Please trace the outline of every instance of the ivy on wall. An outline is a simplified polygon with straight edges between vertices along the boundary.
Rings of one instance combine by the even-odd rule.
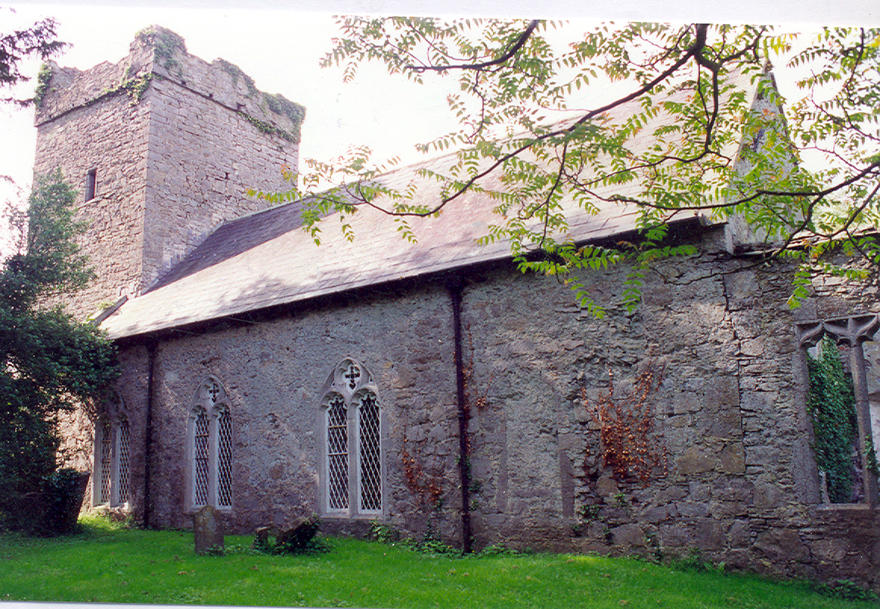
[[[662,431],[655,429],[655,416],[650,398],[659,387],[662,379],[662,371],[650,365],[635,379],[632,389],[621,395],[615,395],[614,376],[609,368],[608,392],[600,394],[597,403],[591,404],[587,399],[586,388],[582,389],[581,398],[585,408],[600,430],[600,447],[603,466],[609,468],[614,479],[620,481],[639,481],[645,486],[653,479],[667,475],[667,452],[662,437]]]
[[[833,340],[826,335],[819,343],[817,358],[807,356],[809,376],[808,411],[812,419],[814,432],[814,442],[813,447],[818,468],[826,473],[827,489],[832,503],[851,502],[855,479],[854,462],[854,447],[858,430],[856,419],[854,394],[852,380],[844,370],[839,350]]]

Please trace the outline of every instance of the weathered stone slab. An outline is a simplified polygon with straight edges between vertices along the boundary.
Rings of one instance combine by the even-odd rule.
[[[204,554],[213,551],[222,550],[224,547],[224,537],[222,529],[219,523],[218,514],[217,510],[211,506],[205,506],[193,514],[193,525],[195,548],[196,554]]]

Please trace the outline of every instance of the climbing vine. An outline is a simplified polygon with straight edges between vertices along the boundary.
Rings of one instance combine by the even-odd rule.
[[[430,476],[425,472],[418,454],[414,455],[410,453],[406,431],[402,438],[401,462],[405,483],[408,489],[421,500],[424,505],[429,505],[438,510],[442,505],[442,487],[439,478]]]
[[[238,113],[240,115],[262,132],[271,135],[275,135],[290,142],[298,142],[298,138],[293,134],[285,130],[275,126],[270,123],[258,119],[243,111],[239,110]]]
[[[667,469],[667,452],[660,433],[655,430],[655,418],[649,399],[659,386],[663,373],[650,366],[637,377],[632,390],[620,396],[615,395],[613,371],[609,370],[608,391],[600,395],[596,404],[592,405],[586,397],[586,388],[581,389],[581,398],[588,413],[600,428],[600,444],[603,466],[610,468],[613,476],[617,481],[634,480],[647,484],[652,478],[665,476]]]
[[[808,411],[812,419],[814,432],[813,448],[819,470],[825,472],[829,499],[835,503],[851,501],[855,478],[853,448],[858,430],[856,420],[854,395],[851,378],[844,371],[839,350],[833,340],[826,335],[819,343],[817,358],[807,356],[809,378]]]
[[[50,65],[46,63],[43,63],[40,68],[37,77],[37,83],[33,100],[37,108],[41,108],[42,101],[49,89],[50,82],[52,77],[52,69]]]
[[[115,95],[123,92],[131,98],[131,105],[135,105],[140,102],[143,96],[149,87],[155,75],[148,72],[136,77],[127,77],[118,84],[103,91],[103,95]]]
[[[136,33],[136,39],[140,40],[144,43],[153,46],[155,59],[157,63],[161,65],[170,72],[175,71],[179,73],[182,70],[180,64],[175,57],[177,53],[185,51],[185,44],[183,38],[173,32],[157,26],[150,26]]]

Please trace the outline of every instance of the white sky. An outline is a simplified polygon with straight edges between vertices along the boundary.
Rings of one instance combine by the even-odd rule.
[[[880,23],[880,3],[875,0],[780,0],[770,3],[753,0],[714,3],[703,0],[618,0],[613,7],[590,0],[553,0],[535,11],[536,2],[524,0],[475,0],[441,4],[425,0],[324,0],[228,2],[198,0],[165,1],[149,3],[62,3],[12,2],[13,12],[0,8],[0,33],[28,25],[43,16],[53,16],[59,23],[59,38],[72,44],[56,61],[62,65],[85,69],[103,61],[115,62],[125,56],[136,32],[149,24],[164,25],[184,37],[189,52],[208,61],[221,57],[238,65],[255,80],[258,89],[282,95],[307,107],[300,157],[328,158],[352,144],[368,144],[379,157],[401,156],[405,163],[420,159],[413,147],[455,127],[446,110],[444,89],[419,87],[401,78],[391,78],[378,66],[363,69],[355,83],[343,84],[339,69],[319,69],[318,60],[329,48],[335,28],[329,11],[355,13],[410,14],[459,14],[551,16],[683,21],[692,20],[737,22],[794,23],[807,29],[826,23]],[[35,141],[32,111],[0,106],[0,174],[10,175],[23,190],[29,188]],[[0,203],[13,197],[13,190],[0,183]],[[38,61],[26,66],[32,76],[38,70]],[[34,88],[31,81],[22,95],[29,96]],[[3,244],[0,226],[0,252]]]

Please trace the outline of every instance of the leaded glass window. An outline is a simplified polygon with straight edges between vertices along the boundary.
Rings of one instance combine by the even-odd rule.
[[[379,409],[376,397],[373,393],[367,392],[361,396],[358,410],[359,450],[359,466],[360,510],[365,511],[377,511],[381,510],[382,501],[380,435],[380,424]]]
[[[213,377],[208,377],[201,382],[197,391],[188,430],[190,446],[190,474],[189,503],[191,507],[200,507],[204,505],[212,505],[219,508],[231,508],[233,501],[233,431],[232,418],[226,393],[219,381]]]
[[[129,501],[130,487],[130,431],[127,419],[120,419],[118,430],[118,455],[116,472],[117,474],[117,499],[118,503],[126,503]]]
[[[322,391],[321,412],[324,435],[322,478],[322,505],[325,510],[337,516],[375,515],[381,513],[383,505],[382,486],[381,409],[372,375],[365,367],[348,357],[338,364],[328,378]]]
[[[328,507],[332,510],[342,510],[348,508],[348,438],[347,409],[343,396],[334,394],[329,401],[327,409],[327,455]]]
[[[100,476],[100,490],[98,499],[98,503],[103,504],[109,504],[111,499],[111,481],[112,463],[111,459],[112,445],[112,429],[109,421],[104,421],[101,427],[100,450],[100,462],[99,466]]]
[[[201,506],[208,504],[210,462],[209,461],[209,444],[210,440],[209,419],[204,409],[197,408],[194,424],[193,451],[193,505]]]
[[[95,424],[94,473],[92,486],[93,504],[111,507],[122,506],[129,502],[130,488],[130,452],[131,446],[129,425],[121,399],[116,394],[102,406],[101,413]]]
[[[228,410],[222,409],[219,413],[217,419],[217,504],[221,507],[230,507],[232,503],[231,499],[232,493],[232,436],[231,421]]]

